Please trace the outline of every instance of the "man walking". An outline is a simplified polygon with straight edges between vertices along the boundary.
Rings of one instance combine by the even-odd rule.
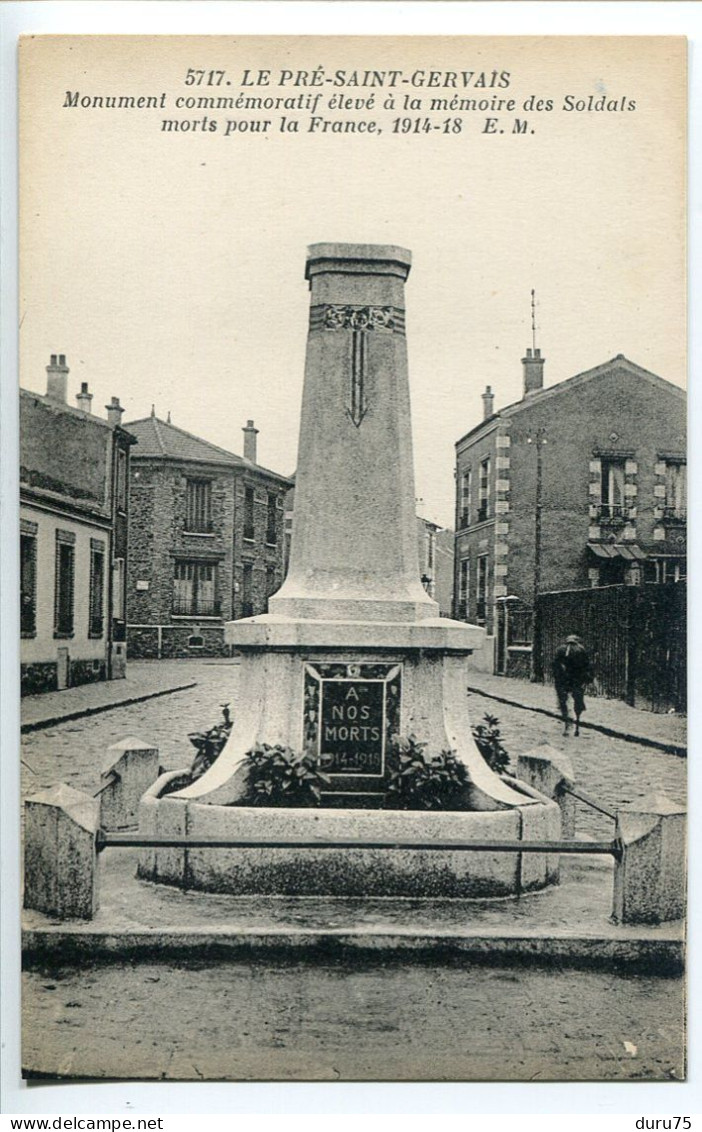
[[[572,695],[575,720],[574,736],[579,736],[580,716],[585,709],[584,688],[594,679],[589,655],[582,642],[581,638],[576,635],[571,635],[558,647],[554,656],[552,667],[556,692],[560,710],[564,725],[564,735],[568,733],[571,722],[568,711],[568,696]]]

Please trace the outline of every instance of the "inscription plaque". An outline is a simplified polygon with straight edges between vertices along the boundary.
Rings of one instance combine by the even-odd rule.
[[[324,772],[333,777],[382,777],[385,772],[385,755],[389,737],[399,731],[401,670],[399,665],[353,664],[325,664],[305,667],[305,746],[318,754]]]

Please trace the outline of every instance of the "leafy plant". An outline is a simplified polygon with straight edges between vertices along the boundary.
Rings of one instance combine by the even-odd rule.
[[[490,767],[498,774],[504,773],[509,768],[510,758],[504,746],[500,735],[499,720],[493,716],[485,713],[484,722],[472,727],[472,734],[477,747],[483,757]]]
[[[393,738],[389,759],[390,771],[388,778],[384,807],[407,810],[463,810],[469,808],[469,794],[471,783],[467,769],[452,751],[448,750],[432,755],[425,753],[426,743],[418,742],[415,736]]]
[[[228,704],[222,705],[223,721],[207,731],[189,734],[188,738],[198,752],[190,768],[190,781],[193,782],[203,775],[213,764],[225,746],[233,725]]]
[[[242,805],[276,807],[308,807],[321,805],[322,787],[330,785],[330,780],[319,768],[319,760],[310,753],[298,754],[288,747],[263,744],[255,747],[245,755],[245,792],[238,804]]]

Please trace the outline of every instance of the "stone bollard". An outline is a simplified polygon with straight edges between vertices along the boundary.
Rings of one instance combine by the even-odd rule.
[[[101,774],[100,799],[100,825],[106,830],[120,830],[137,827],[138,823],[138,811],[140,799],[159,777],[159,750],[137,738],[127,738],[109,747]]]
[[[549,798],[557,802],[561,811],[561,823],[562,837],[567,840],[575,836],[575,799],[564,788],[574,786],[574,772],[569,758],[549,745],[545,744],[533,750],[518,756],[516,776]]]
[[[96,838],[99,825],[99,804],[97,800],[62,783],[27,799],[25,803],[24,870],[24,906],[55,917],[92,919],[98,907],[98,878]]]
[[[621,843],[622,854],[615,867],[613,906],[613,920],[623,924],[644,923],[654,924],[682,918],[685,914],[686,898],[686,810],[673,803],[663,793],[652,793],[638,803],[618,812],[616,833]]]

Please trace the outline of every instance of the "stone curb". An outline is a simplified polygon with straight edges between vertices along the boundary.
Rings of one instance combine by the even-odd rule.
[[[87,960],[104,962],[165,960],[187,956],[210,961],[230,959],[237,955],[288,958],[297,962],[303,957],[315,962],[348,959],[372,962],[395,955],[417,962],[435,962],[452,956],[483,966],[540,965],[573,968],[627,968],[654,976],[678,975],[684,970],[684,942],[680,939],[657,939],[650,936],[633,937],[460,934],[455,933],[350,931],[344,930],[273,929],[245,931],[180,929],[112,932],[101,930],[68,931],[60,928],[23,931],[24,966],[62,964]]]
[[[668,743],[637,734],[621,731],[602,724],[591,723],[581,719],[580,724],[581,729],[593,730],[610,737],[657,749],[683,758],[687,758],[687,747],[672,743]],[[497,695],[474,686],[467,685],[467,693],[475,694],[504,704],[547,716],[560,722],[562,717],[556,712],[539,706],[526,704],[520,701]]]
[[[196,681],[160,690],[143,695],[131,697],[118,701],[95,706],[27,723],[21,725],[20,732],[24,734],[48,728],[115,709],[147,701],[151,699],[190,689],[198,685]]]

